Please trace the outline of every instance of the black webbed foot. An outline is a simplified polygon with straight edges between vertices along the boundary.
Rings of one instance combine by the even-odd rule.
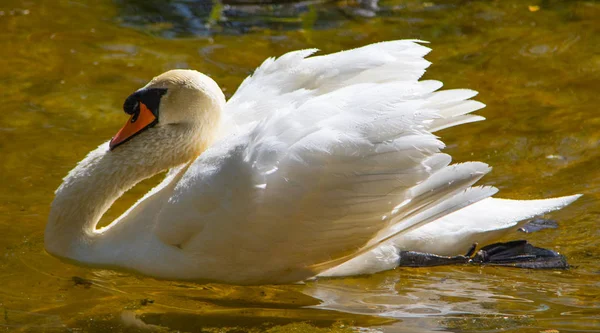
[[[506,266],[535,269],[565,269],[569,267],[565,257],[554,251],[536,247],[523,240],[491,244],[480,249],[470,262],[480,264]]]
[[[400,251],[399,267],[428,267],[445,265],[468,264],[472,264],[505,266],[534,269],[565,269],[569,267],[565,257],[554,251],[536,247],[524,240],[519,240],[502,243],[497,243],[485,246],[475,253],[477,243],[474,244],[465,255],[453,256],[442,256],[429,253],[425,253],[413,251]]]

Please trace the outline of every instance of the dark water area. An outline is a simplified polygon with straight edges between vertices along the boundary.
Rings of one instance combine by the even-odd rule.
[[[116,2],[119,9],[118,21],[121,25],[144,31],[151,34],[165,38],[206,37],[220,34],[237,35],[267,30],[282,31],[305,29],[317,30],[328,29],[334,29],[347,21],[370,19],[378,15],[382,16],[391,14],[391,7],[379,8],[377,0],[351,1],[344,2],[324,1],[284,1],[262,0],[229,0],[220,2],[202,1],[133,1],[121,0]]]
[[[101,1],[93,2],[50,0],[29,1],[5,0],[0,3],[0,228],[0,332],[134,332],[152,330],[164,332],[398,332],[600,332],[600,3],[596,1],[363,1],[266,2],[250,1]],[[568,270],[535,271],[505,268],[461,266],[395,270],[367,276],[338,279],[324,279],[296,285],[247,287],[162,281],[133,274],[71,265],[50,256],[43,250],[43,232],[54,191],[68,171],[91,150],[112,137],[126,118],[120,107],[126,97],[156,75],[173,68],[194,68],[211,76],[230,97],[243,79],[266,58],[297,49],[312,48],[333,52],[389,39],[416,38],[431,42],[428,60],[433,62],[424,78],[442,80],[447,88],[473,88],[487,107],[477,112],[488,120],[439,132],[455,161],[485,161],[495,169],[479,183],[498,187],[502,198],[529,199],[584,193],[583,197],[567,208],[547,216],[558,221],[560,227],[526,236],[536,245],[562,252],[574,267]],[[156,177],[129,191],[102,220],[109,223],[161,179]]]

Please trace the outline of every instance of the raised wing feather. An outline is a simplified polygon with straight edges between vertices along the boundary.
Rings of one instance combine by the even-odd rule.
[[[412,41],[398,41],[375,44],[358,49],[328,55],[307,58],[314,50],[289,53],[276,60],[269,59],[243,84],[226,106],[223,136],[196,160],[174,190],[173,195],[159,217],[155,232],[166,243],[178,246],[191,255],[213,258],[219,266],[218,275],[206,277],[245,283],[258,283],[267,276],[269,281],[289,282],[307,278],[405,231],[410,230],[493,194],[494,188],[476,188],[464,191],[489,170],[486,164],[471,163],[449,166],[450,156],[438,152],[445,146],[431,133],[432,129],[474,120],[465,114],[483,106],[466,101],[474,92],[466,90],[446,91],[447,98],[442,98],[438,81],[417,81],[429,64],[422,57],[430,50]]]
[[[422,58],[431,50],[410,40],[377,43],[352,50],[326,55],[305,58],[319,50],[313,49],[290,52],[276,59],[269,58],[250,76],[243,82],[227,104],[224,121],[227,135],[249,124],[253,125],[281,108],[283,102],[300,105],[314,97],[347,86],[360,83],[374,83],[408,81],[415,82],[421,77],[430,63]]]

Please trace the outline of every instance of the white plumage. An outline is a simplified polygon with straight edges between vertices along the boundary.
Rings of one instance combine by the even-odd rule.
[[[214,141],[190,166],[175,168],[167,179],[110,226],[97,234],[105,238],[92,250],[80,243],[68,253],[57,253],[81,261],[128,268],[162,278],[207,279],[236,283],[276,283],[298,281],[318,275],[336,276],[377,272],[395,267],[399,248],[442,254],[462,254],[475,242],[486,243],[515,227],[518,222],[562,207],[575,200],[577,196],[545,200],[515,201],[488,198],[498,191],[492,187],[470,187],[491,169],[482,162],[451,164],[451,156],[439,152],[445,145],[432,133],[440,129],[485,119],[470,113],[485,106],[471,99],[477,92],[464,89],[437,91],[443,85],[437,81],[418,81],[430,63],[422,58],[430,51],[416,41],[405,40],[373,44],[357,49],[321,56],[309,56],[317,50],[296,51],[266,61],[244,81],[222,111],[222,120]],[[98,154],[107,150],[102,145]]]

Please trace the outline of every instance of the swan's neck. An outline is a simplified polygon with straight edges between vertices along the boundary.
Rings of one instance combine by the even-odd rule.
[[[200,154],[202,150],[210,144],[212,137],[201,136],[201,130],[195,127],[170,128],[166,131],[157,129],[140,134],[138,138],[112,151],[108,150],[108,142],[93,151],[70,172],[57,190],[51,209],[45,235],[45,246],[47,251],[54,255],[79,261],[93,263],[102,250],[99,246],[111,243],[110,237],[127,240],[127,237],[118,237],[113,233],[96,230],[96,226],[102,216],[120,196],[141,181],[169,168],[188,162]],[[137,235],[129,235],[131,242]],[[112,222],[109,230],[117,223]],[[126,223],[122,218],[116,220]],[[124,246],[128,244],[118,244]]]

